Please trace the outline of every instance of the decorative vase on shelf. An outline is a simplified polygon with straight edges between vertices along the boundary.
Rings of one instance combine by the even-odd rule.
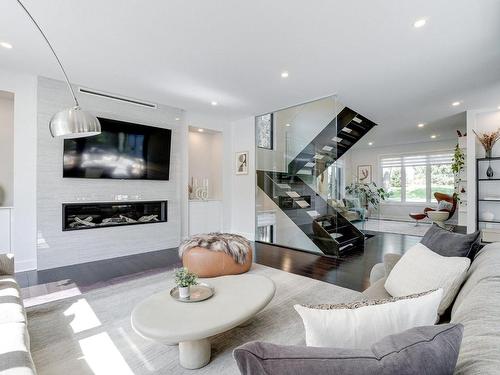
[[[486,174],[488,178],[492,178],[494,176],[494,172],[491,166],[491,165],[490,163],[487,169]]]
[[[492,150],[490,149],[486,150],[485,151],[485,158],[489,158],[487,159],[491,158],[492,154]]]
[[[481,215],[482,220],[489,221],[493,221],[495,217],[494,213],[489,211],[483,211]]]

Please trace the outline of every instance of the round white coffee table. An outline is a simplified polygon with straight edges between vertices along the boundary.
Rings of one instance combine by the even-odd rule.
[[[134,330],[143,337],[166,344],[179,343],[179,359],[182,366],[189,369],[195,369],[205,366],[210,360],[210,344],[209,337],[231,329],[240,325],[248,320],[266,306],[274,296],[275,288],[273,281],[264,276],[252,274],[243,274],[199,280],[209,284],[215,288],[215,295],[207,300],[195,303],[188,303],[176,301],[170,296],[169,292],[174,283],[166,284],[165,291],[158,293],[147,298],[133,309],[131,316],[131,323]]]

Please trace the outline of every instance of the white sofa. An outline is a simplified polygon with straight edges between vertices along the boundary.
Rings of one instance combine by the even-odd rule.
[[[14,277],[14,258],[12,254],[0,254],[0,375],[33,375],[37,373],[31,356],[29,336],[27,326],[27,319],[22,300],[19,286]]]

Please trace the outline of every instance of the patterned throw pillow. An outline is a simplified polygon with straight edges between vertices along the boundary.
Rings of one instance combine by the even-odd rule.
[[[355,208],[359,208],[361,207],[359,198],[344,198],[345,204],[348,209]]]
[[[436,324],[437,316],[437,311],[443,295],[443,290],[439,289],[403,297],[392,298],[384,300],[369,300],[344,304],[296,305],[294,307],[301,317],[305,328],[307,346],[346,348],[367,348],[387,335],[395,334],[414,327]]]
[[[453,209],[453,204],[447,201],[443,200],[441,200],[438,204],[437,210],[440,211],[444,210],[447,211],[451,211],[452,207]]]

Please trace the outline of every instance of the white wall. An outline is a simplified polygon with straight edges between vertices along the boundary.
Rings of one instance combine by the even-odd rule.
[[[255,239],[255,145],[255,134],[254,117],[249,117],[231,123],[231,151],[230,155],[232,160],[231,173],[231,222],[231,232],[242,235],[251,240]],[[246,175],[235,175],[236,166],[235,157],[235,152],[249,151],[249,173]]]
[[[456,140],[439,141],[410,144],[406,144],[383,147],[355,148],[350,150],[339,159],[345,162],[345,171],[346,185],[356,180],[357,168],[360,165],[371,165],[373,181],[381,187],[381,182],[380,158],[390,155],[396,155],[422,152],[445,151],[443,150],[452,151],[456,144]],[[429,206],[429,203],[410,203],[386,202],[381,204],[380,213],[381,218],[410,220],[408,214],[411,212],[421,212],[425,207]]]
[[[222,200],[223,194],[223,136],[221,132],[209,131],[200,132],[196,130],[189,131],[188,139],[189,155],[189,180],[191,184],[193,178],[197,180],[198,184],[202,184],[204,179],[208,179],[208,199]]]
[[[14,155],[14,94],[2,91],[0,93],[0,159],[1,163],[0,170],[0,205],[5,206],[13,206],[14,201],[13,188],[14,163],[13,159]]]
[[[17,272],[36,268],[36,246],[37,242],[36,229],[36,164],[37,142],[37,81],[35,76],[2,70],[0,74],[0,90],[12,92],[15,96],[14,105],[14,176],[13,180],[14,198],[14,208],[12,212],[12,251],[15,256],[16,268]]]
[[[223,226],[223,230],[227,232],[231,231],[231,215],[232,179],[233,169],[231,124],[227,118],[208,113],[203,113],[188,111],[186,113],[186,123],[188,126],[216,131],[222,133],[222,146],[219,142],[219,148],[218,152],[222,153],[222,182]],[[186,203],[185,207],[186,211],[183,219],[181,236],[185,238],[188,234],[188,217],[187,206],[188,196],[187,187],[189,183],[189,165],[188,146],[181,151],[185,153],[186,163],[182,177],[183,185],[181,192],[182,196]],[[188,130],[187,126],[185,131],[186,137],[186,146],[187,144]]]
[[[177,247],[180,241],[181,223],[181,204],[180,199],[182,158],[180,150],[187,147],[187,143],[182,143],[182,131],[185,127],[182,110],[160,104],[154,109],[94,96],[80,94],[79,99],[83,108],[101,117],[172,129],[172,140],[169,181],[123,180],[62,178],[63,140],[51,137],[48,128],[50,117],[59,110],[72,105],[70,96],[64,82],[45,78],[39,78],[38,93],[38,151],[37,164],[38,266],[39,270],[157,250]],[[62,231],[62,204],[83,201],[100,202],[113,201],[116,195],[127,195],[129,200],[168,200],[168,222],[145,225],[114,227],[75,231]]]

